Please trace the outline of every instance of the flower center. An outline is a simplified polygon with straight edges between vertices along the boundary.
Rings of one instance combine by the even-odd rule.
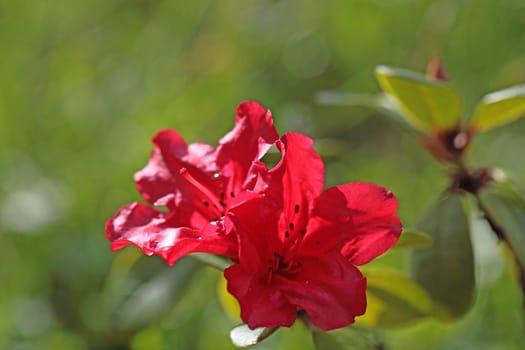
[[[288,221],[286,226],[281,231],[284,254],[278,252],[274,252],[273,257],[268,260],[269,265],[268,267],[267,282],[271,283],[273,276],[277,273],[286,276],[296,273],[302,266],[301,262],[297,260],[297,253],[301,243],[307,232],[306,227],[306,222],[305,217],[300,215],[301,213],[301,206],[298,204],[294,204],[290,221]]]
[[[269,259],[268,262],[269,263],[267,275],[267,282],[269,285],[272,281],[275,274],[285,275],[284,276],[292,274],[298,271],[302,266],[301,262],[295,260],[297,259],[293,256],[289,259],[278,253],[274,252],[273,258]]]

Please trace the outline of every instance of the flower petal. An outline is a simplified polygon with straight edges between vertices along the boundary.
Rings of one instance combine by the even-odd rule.
[[[366,307],[366,281],[360,272],[343,257],[338,252],[327,254],[316,257],[307,257],[299,258],[302,265],[301,269],[294,276],[283,281],[283,292],[288,300],[298,308],[306,311],[314,325],[321,329],[326,331],[346,326],[353,323],[356,316],[364,314]]]
[[[175,184],[173,178],[162,157],[162,155],[159,149],[155,148],[152,152],[151,157],[146,166],[141,170],[135,173],[134,177],[138,191],[140,192],[143,198],[153,205],[166,205],[173,201]]]
[[[164,166],[161,168],[164,174],[169,174],[172,181],[171,196],[165,196],[169,201],[163,200],[162,204],[166,205],[170,211],[178,211],[174,222],[178,226],[188,226],[200,229],[209,222],[221,217],[224,211],[224,203],[220,204],[220,194],[225,186],[226,179],[215,176],[216,171],[214,159],[215,153],[211,146],[201,143],[195,143],[188,146],[185,142],[175,131],[167,129],[156,134],[153,140],[160,152]],[[137,174],[136,179],[139,186],[147,190],[148,194],[155,193],[155,186],[159,185],[159,176],[154,172],[160,169],[156,165],[160,162],[152,160],[153,166],[148,165],[143,171]],[[160,186],[166,183],[161,181]]]
[[[333,187],[325,191],[316,199],[314,212],[308,230],[313,232],[306,236],[303,245],[303,252],[309,251],[314,254],[335,248],[342,248],[342,253],[353,265],[363,265],[383,253],[396,243],[402,229],[400,221],[396,215],[397,207],[397,201],[392,192],[382,187],[365,183],[352,183]]]
[[[148,255],[156,254],[163,258],[170,266],[182,256],[195,252],[203,252],[231,256],[236,254],[236,243],[233,237],[225,235],[219,230],[208,229],[204,231],[200,231],[187,227],[175,227],[170,220],[170,214],[160,212],[141,203],[135,202],[120,209],[115,216],[106,222],[106,237],[112,242],[111,249],[115,251],[131,244],[135,245]]]
[[[253,162],[260,159],[278,139],[278,134],[274,126],[271,112],[256,102],[244,102],[238,105],[234,128],[220,140],[217,149],[217,154],[216,161],[222,175],[230,179],[229,188],[226,189],[227,193],[237,193],[245,187],[248,175]]]
[[[236,297],[240,304],[241,310],[241,319],[252,329],[259,327],[273,327],[284,326],[288,327],[292,325],[296,318],[296,308],[288,302],[282,293],[279,288],[266,284],[260,280],[261,276],[255,275],[250,271],[245,270],[243,265],[235,264],[226,269],[224,273],[228,283],[227,288],[230,293]]]
[[[283,155],[282,160],[269,172],[271,179],[267,191],[268,196],[274,198],[283,208],[283,214],[279,224],[280,232],[285,232],[292,222],[294,227],[301,228],[306,227],[307,217],[314,199],[320,194],[324,185],[324,165],[320,157],[313,148],[313,140],[305,135],[294,133],[287,133],[282,137],[278,147],[281,151]]]
[[[266,259],[273,257],[275,252],[282,253],[282,245],[279,239],[277,229],[277,224],[281,211],[274,201],[262,195],[258,196],[249,200],[238,206],[231,209],[238,224],[239,259],[245,268],[253,273],[265,272],[267,262]]]
[[[189,172],[194,179],[205,187],[213,188],[221,185],[221,179],[213,175],[218,171],[215,162],[215,151],[212,146],[204,143],[194,143],[188,146],[185,142],[174,130],[167,129],[157,133],[153,138],[153,142],[161,151],[163,159],[171,173],[178,186],[187,183],[186,179],[180,176],[182,168]]]
[[[201,142],[193,143],[188,145],[184,139],[175,131],[170,129],[158,131],[152,140],[154,144],[161,150],[163,154],[175,159],[184,166],[192,166],[206,173],[212,174],[216,170],[215,159],[215,149],[210,145]]]

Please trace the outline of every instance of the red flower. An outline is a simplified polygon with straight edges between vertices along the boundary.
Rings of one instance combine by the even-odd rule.
[[[296,318],[298,309],[307,312],[313,324],[323,330],[335,329],[353,323],[355,316],[363,314],[366,307],[366,281],[355,265],[363,264],[383,253],[395,243],[401,231],[401,223],[396,215],[397,201],[391,192],[375,185],[363,183],[352,183],[338,186],[322,191],[324,183],[324,167],[319,155],[312,149],[312,140],[304,135],[291,133],[284,136],[278,146],[283,154],[281,162],[270,171],[271,178],[267,191],[233,209],[233,213],[239,225],[239,262],[224,270],[229,290],[240,302],[242,319],[250,328],[261,327],[292,326]]]
[[[238,106],[234,129],[221,139],[216,149],[209,145],[202,143],[187,144],[174,130],[162,130],[154,136],[153,142],[156,146],[146,167],[135,174],[136,185],[143,198],[154,206],[164,206],[168,211],[160,211],[150,206],[137,202],[129,204],[120,209],[106,224],[106,233],[108,240],[112,241],[111,249],[115,251],[129,244],[134,244],[147,254],[158,254],[171,265],[183,255],[194,252],[205,252],[229,256],[233,258],[237,257],[237,238],[230,233],[232,225],[230,221],[223,219],[233,204],[241,202],[247,193],[260,190],[261,182],[257,181],[261,171],[266,169],[259,160],[279,137],[273,125],[272,114],[256,102],[245,102]]]

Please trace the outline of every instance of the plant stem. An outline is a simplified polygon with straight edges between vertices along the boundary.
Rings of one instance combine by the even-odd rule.
[[[223,271],[230,265],[231,265],[231,262],[227,261],[227,260],[215,255],[204,253],[194,253],[189,255],[191,258],[210,267]]]

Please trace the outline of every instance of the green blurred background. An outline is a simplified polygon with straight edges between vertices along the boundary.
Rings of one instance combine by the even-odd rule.
[[[153,133],[165,127],[177,129],[189,142],[204,141],[213,144],[232,127],[235,108],[241,100],[257,100],[272,110],[279,131],[299,131],[314,136],[327,164],[327,185],[359,180],[379,183],[393,190],[400,202],[400,215],[406,227],[411,228],[446,185],[446,170],[425,154],[416,135],[363,108],[319,106],[314,100],[318,91],[379,92],[372,71],[378,63],[423,71],[429,57],[439,53],[453,82],[464,93],[466,114],[484,93],[525,81],[525,2],[521,0],[421,0],[235,1],[229,0],[157,1],[149,0],[49,1],[5,0],[0,3],[0,279],[0,349],[19,350],[54,349],[231,349],[228,330],[237,323],[225,314],[216,295],[220,273],[185,259],[170,269],[157,257],[144,257],[132,247],[112,254],[105,238],[104,223],[121,205],[139,199],[131,175],[147,163]],[[464,319],[452,325],[429,320],[381,333],[390,349],[523,349],[525,344],[519,312],[520,298],[510,271],[486,227],[474,222],[478,291],[475,307]],[[478,137],[468,157],[472,164],[501,166],[525,182],[525,120]],[[281,330],[257,349],[313,349],[308,333],[298,324],[291,329]],[[375,262],[404,268],[404,255],[395,252]]]

